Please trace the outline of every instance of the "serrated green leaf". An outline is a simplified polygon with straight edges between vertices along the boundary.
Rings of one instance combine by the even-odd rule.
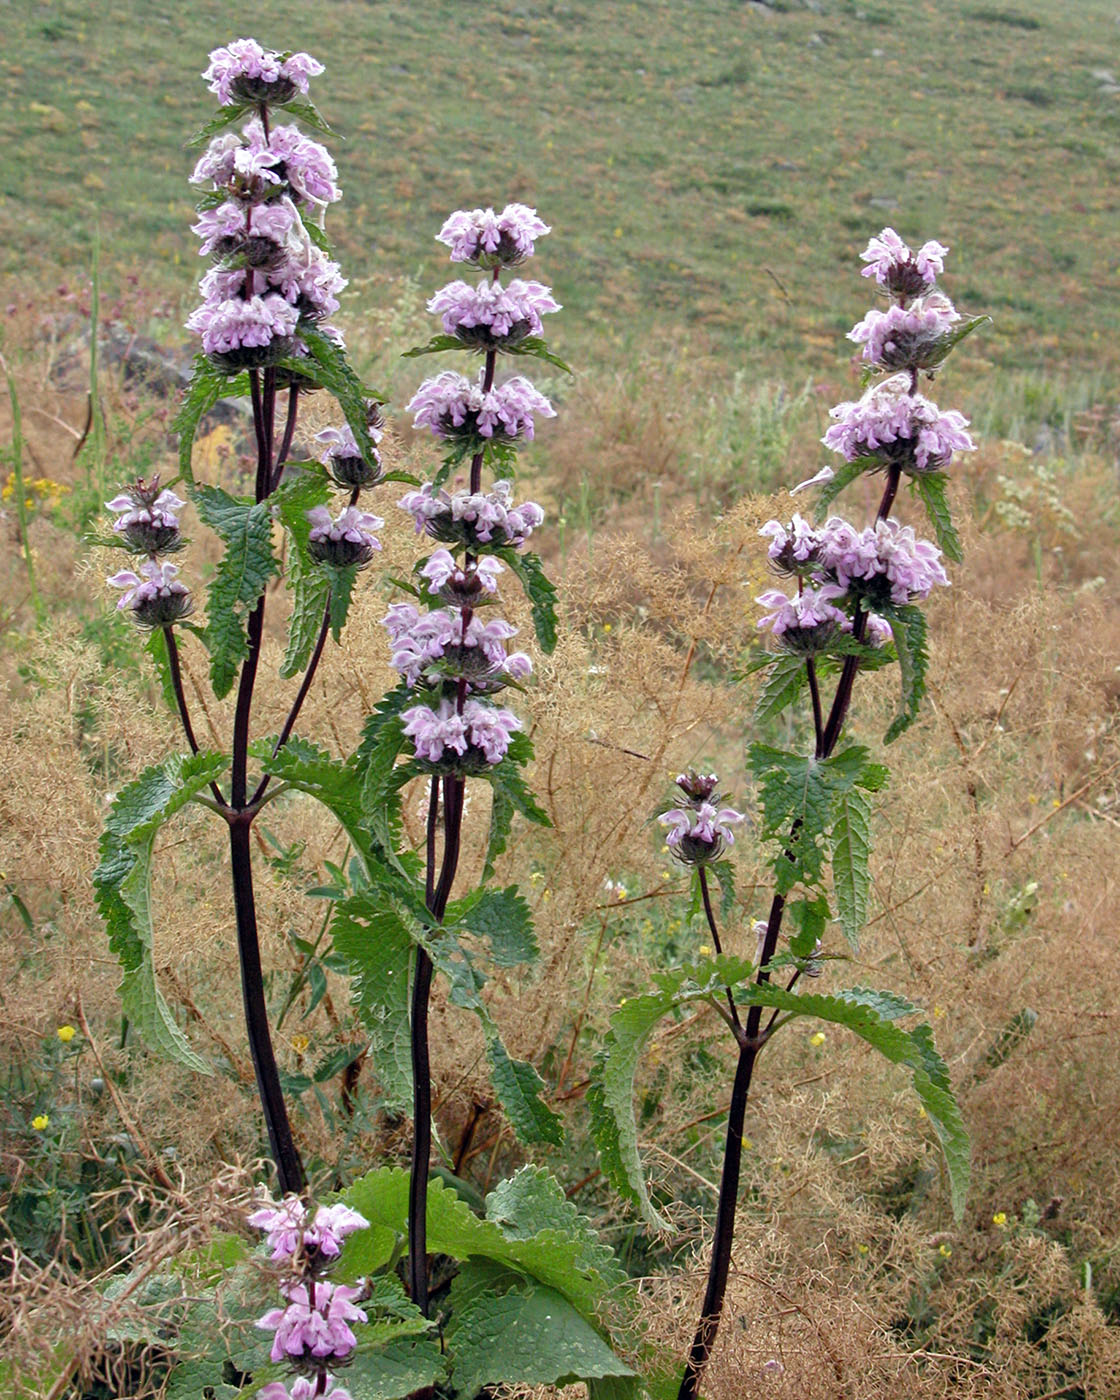
[[[409,983],[412,960],[413,939],[405,923],[391,908],[379,907],[367,896],[361,895],[337,904],[332,913],[330,930],[335,950],[347,960],[352,981],[352,1000],[370,1037],[370,1048],[373,1070],[382,1091],[382,1101],[388,1109],[407,1110],[412,1104],[412,1085],[409,1010]]]
[[[809,899],[791,900],[786,907],[786,915],[797,931],[790,938],[790,952],[797,958],[810,959],[816,950],[817,944],[822,937],[830,915],[829,905],[822,896]]]
[[[260,761],[263,772],[286,782],[289,786],[314,798],[331,811],[345,831],[356,851],[367,858],[369,849],[369,833],[365,824],[361,795],[361,780],[354,760],[344,761],[336,759],[318,745],[293,735],[278,753],[273,753],[275,737],[258,739],[250,745],[250,753]]]
[[[592,1222],[578,1211],[554,1176],[542,1167],[526,1165],[498,1184],[485,1198],[485,1218],[495,1222],[508,1239],[531,1239],[546,1230],[556,1232],[582,1243],[582,1251],[572,1258],[573,1267],[586,1271],[596,1271],[604,1280],[620,1282],[625,1275],[611,1248],[601,1240]]]
[[[709,872],[715,876],[720,888],[720,914],[725,920],[729,917],[734,907],[735,899],[734,867],[729,860],[724,859],[709,864],[707,868]]]
[[[942,472],[920,472],[911,477],[911,485],[923,502],[938,545],[946,557],[953,562],[960,563],[964,559],[959,536],[953,523],[947,499],[948,476]]]
[[[179,436],[179,470],[187,484],[194,485],[192,462],[193,443],[198,426],[205,414],[224,397],[231,397],[248,392],[248,380],[245,374],[231,376],[217,369],[205,355],[197,355],[193,363],[191,379],[177,413],[171,425],[171,430]]]
[[[454,1309],[448,1334],[452,1358],[452,1380],[458,1394],[473,1398],[484,1385],[519,1382],[530,1385],[567,1384],[593,1377],[634,1375],[630,1367],[614,1355],[604,1339],[560,1293],[544,1286],[533,1284],[497,1292],[491,1287],[477,1287]]]
[[[1004,1063],[1031,1033],[1038,1019],[1037,1013],[1031,1008],[1025,1007],[1013,1015],[1005,1024],[985,1054],[982,1069],[976,1072],[974,1079],[978,1080]]]
[[[153,1048],[200,1073],[211,1074],[212,1070],[190,1047],[158,988],[153,960],[153,928],[150,881],[155,838],[163,824],[226,770],[230,760],[223,754],[202,751],[197,755],[175,756],[149,768],[117,794],[99,842],[101,861],[93,877],[99,911],[106,925],[111,947],[121,964],[123,975],[120,991],[123,1013],[135,1023],[146,1042]]]
[[[866,472],[880,468],[882,464],[877,457],[867,456],[844,463],[835,470],[832,479],[822,485],[817,501],[817,509],[823,513],[832,503],[844,488]]]
[[[341,566],[322,564],[322,568],[329,581],[329,620],[331,632],[335,642],[338,643],[349,612],[358,572],[357,565]]]
[[[171,677],[167,638],[164,628],[153,628],[144,643],[144,649],[151,658],[156,671],[161,693],[167,707],[174,713],[178,714],[178,703]]]
[[[247,101],[237,101],[223,108],[185,143],[187,150],[206,144],[215,136],[254,112],[257,104]]]
[[[866,795],[858,788],[854,787],[839,798],[837,815],[832,834],[833,883],[838,913],[844,934],[853,950],[858,952],[859,935],[866,921],[870,882],[869,862],[871,846],[870,803]]]
[[[325,135],[332,136],[337,135],[321,115],[311,101],[305,98],[294,98],[286,102],[276,104],[277,109],[294,116],[300,121]]]
[[[517,812],[536,825],[551,827],[551,820],[539,805],[518,771],[518,766],[529,762],[533,755],[532,744],[524,734],[517,733],[512,736],[506,758],[499,764],[478,776],[490,783],[493,794],[490,825],[482,878],[483,884],[493,877],[495,861],[505,851],[514,816]]]
[[[778,715],[795,702],[807,684],[807,671],[805,658],[790,654],[783,654],[775,657],[755,708],[754,719],[756,724],[762,724]]]
[[[446,1363],[437,1341],[426,1338],[398,1340],[369,1353],[359,1350],[345,1370],[343,1383],[353,1400],[396,1400],[439,1382],[446,1374]]]
[[[248,654],[247,620],[270,580],[279,570],[272,548],[272,520],[270,503],[238,500],[220,488],[208,485],[193,485],[190,493],[201,519],[221,536],[227,547],[208,590],[206,637],[210,656],[211,683],[216,696],[221,699],[229,692],[241,664]]]
[[[537,358],[554,366],[569,375],[573,375],[572,369],[560,358],[547,349],[547,345],[543,338],[534,336],[529,336],[513,345],[500,347],[502,352],[511,355]]]
[[[558,1146],[563,1140],[562,1120],[544,1102],[541,1096],[545,1086],[532,1064],[511,1058],[497,1034],[488,1038],[487,1047],[494,1087],[504,1110],[519,1139],[526,1143],[547,1143]]]
[[[970,1178],[970,1152],[968,1136],[951,1088],[947,1067],[934,1046],[931,1028],[925,1024],[907,1032],[896,1022],[912,1008],[901,997],[860,987],[831,994],[799,994],[774,985],[752,983],[737,991],[736,1000],[745,1005],[763,1005],[800,1016],[807,1015],[849,1028],[892,1062],[911,1068],[914,1088],[939,1139],[948,1170],[953,1213],[959,1221],[963,1213]]]
[[[943,337],[935,358],[929,359],[928,368],[935,368],[943,364],[950,352],[964,339],[986,323],[992,323],[992,318],[987,315],[980,315],[963,321],[950,332]]]
[[[402,358],[417,358],[428,354],[451,350],[463,350],[468,348],[460,338],[451,334],[442,333],[434,336],[424,345],[414,347],[402,353]]]
[[[555,603],[557,590],[544,573],[540,558],[532,553],[524,554],[512,549],[502,549],[495,552],[504,561],[521,581],[530,602],[534,627],[538,643],[547,655],[554,651],[557,640],[557,623]]]
[[[309,554],[308,541],[312,525],[307,512],[331,499],[331,487],[325,473],[302,469],[293,480],[285,482],[270,499],[290,538],[287,578],[292,594],[292,611],[289,619],[286,650],[280,670],[281,677],[291,677],[306,668],[325,616],[331,587],[331,579]]]
[[[920,607],[911,604],[891,608],[883,612],[891,628],[900,665],[901,685],[900,710],[884,735],[884,742],[890,744],[909,728],[917,716],[925,690],[925,678],[928,662],[926,618]]]
[[[373,445],[369,436],[367,421],[367,401],[385,402],[383,396],[363,384],[351,368],[344,351],[312,323],[301,322],[296,332],[315,365],[315,378],[338,402],[354,435],[355,442],[368,465],[376,466],[373,456]],[[308,366],[295,361],[287,365],[305,373]]]
[[[600,1247],[593,1247],[594,1229],[583,1217],[563,1225],[556,1222],[556,1209],[549,1207],[547,1225],[527,1234],[531,1221],[521,1214],[511,1226],[498,1219],[480,1219],[455,1192],[435,1177],[429,1181],[427,1200],[427,1241],[429,1252],[445,1254],[456,1260],[489,1260],[559,1292],[583,1317],[594,1321],[607,1287],[618,1279],[615,1265],[606,1273]],[[404,1168],[386,1167],[373,1170],[353,1183],[344,1193],[342,1198],[376,1228],[390,1231],[403,1238],[407,1230],[409,1175]],[[346,1278],[356,1277],[350,1261],[361,1247],[363,1230],[346,1240],[335,1276]]]
[[[510,967],[537,960],[539,952],[527,903],[516,887],[512,885],[500,890],[485,890],[458,914],[454,905],[449,907],[445,922],[458,925],[488,940],[495,966]]]

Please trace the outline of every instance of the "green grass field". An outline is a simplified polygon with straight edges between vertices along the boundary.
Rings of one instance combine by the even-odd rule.
[[[1,175],[6,275],[84,266],[94,225],[101,229],[108,286],[125,266],[188,300],[195,263],[184,136],[209,117],[211,98],[198,78],[210,47],[248,31],[277,46],[307,47],[329,67],[320,87],[325,113],[347,139],[337,152],[346,199],[331,221],[340,257],[353,278],[348,316],[372,308],[384,280],[419,272],[423,289],[437,285],[444,266],[432,236],[450,208],[519,199],[536,205],[554,226],[537,275],[550,276],[567,310],[561,337],[584,364],[608,364],[635,341],[671,356],[683,345],[727,354],[739,365],[796,375],[835,364],[835,342],[864,302],[853,261],[869,235],[890,222],[908,237],[936,236],[953,246],[951,287],[960,306],[996,317],[982,353],[1009,368],[1089,367],[1114,364],[1113,303],[1120,259],[1112,242],[1120,158],[1120,97],[1103,78],[1116,62],[1114,9],[1103,1],[923,0],[900,8],[875,0],[821,0],[820,5],[514,3],[405,5],[337,0],[312,9],[282,0],[261,7],[204,0],[171,14],[147,0],[92,9],[76,0],[17,6],[8,19],[2,73],[9,139]]]

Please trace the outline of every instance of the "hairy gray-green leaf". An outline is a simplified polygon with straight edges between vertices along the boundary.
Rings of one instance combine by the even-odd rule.
[[[858,951],[859,935],[866,921],[870,881],[869,862],[871,846],[871,810],[869,798],[859,789],[854,787],[838,798],[838,810],[832,834],[832,854],[833,882],[837,909],[844,934],[854,951]]]
[[[928,661],[926,618],[920,607],[910,604],[891,608],[884,612],[891,629],[899,661],[901,680],[901,697],[899,711],[885,733],[884,742],[890,744],[910,727],[917,715],[926,690],[925,679]]]
[[[921,472],[912,477],[912,486],[923,502],[939,547],[947,558],[953,562],[961,563],[963,556],[960,540],[952,519],[947,498],[948,476],[942,472]]]

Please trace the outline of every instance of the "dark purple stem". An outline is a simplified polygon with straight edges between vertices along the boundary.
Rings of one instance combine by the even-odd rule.
[[[289,391],[288,407],[284,433],[271,474],[271,489],[275,490],[279,485],[292,443],[296,426],[298,413],[298,385],[293,384]]]
[[[162,630],[166,648],[170,680],[175,697],[178,711],[188,743],[193,753],[198,754],[199,748],[189,715],[182,679],[180,662],[177,644],[171,626],[165,626]],[[215,782],[211,782],[210,787],[216,801],[224,808],[226,800]]]
[[[428,1016],[433,967],[429,954],[421,947],[418,952],[411,1001],[411,1062],[413,1078],[414,1123],[409,1190],[408,1247],[408,1275],[410,1296],[414,1304],[427,1316],[429,1304],[426,1234],[426,1203],[431,1145],[431,1091]],[[464,780],[451,774],[443,777],[444,843],[439,880],[432,889],[432,865],[429,861],[427,881],[430,894],[426,902],[436,924],[443,918],[456,872],[460,847]],[[428,819],[428,852],[434,852],[437,803],[430,799]]]
[[[806,660],[806,669],[811,700],[815,735],[815,756],[819,759],[822,753],[823,745],[823,723],[821,699],[814,658],[810,655]]]
[[[704,909],[706,918],[717,955],[722,955],[722,948],[710,895],[705,866],[701,864],[696,867],[697,871]],[[731,989],[727,987],[727,995],[732,1021],[737,1028],[740,1024],[740,1020]]]

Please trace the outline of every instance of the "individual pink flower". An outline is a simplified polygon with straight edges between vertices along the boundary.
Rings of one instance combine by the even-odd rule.
[[[436,238],[451,249],[451,261],[473,263],[486,268],[514,266],[533,254],[535,240],[551,231],[532,209],[520,203],[510,203],[498,214],[492,208],[456,211],[449,216]]]
[[[492,556],[486,556],[473,560],[469,567],[460,567],[449,550],[443,548],[434,551],[418,572],[427,582],[430,590],[451,606],[476,605],[483,594],[492,595],[497,592],[497,578],[504,570],[504,566]]]
[[[931,290],[944,267],[944,257],[950,250],[935,240],[926,241],[915,255],[892,227],[888,227],[870,241],[860,257],[868,265],[861,270],[861,275],[875,278],[880,286],[904,299],[922,295]]]
[[[264,48],[253,38],[233,40],[228,46],[217,48],[209,53],[210,65],[202,75],[222,106],[227,106],[239,101],[284,103],[291,100],[297,92],[307,95],[309,88],[309,78],[323,73],[323,65],[306,53],[281,54]]]

